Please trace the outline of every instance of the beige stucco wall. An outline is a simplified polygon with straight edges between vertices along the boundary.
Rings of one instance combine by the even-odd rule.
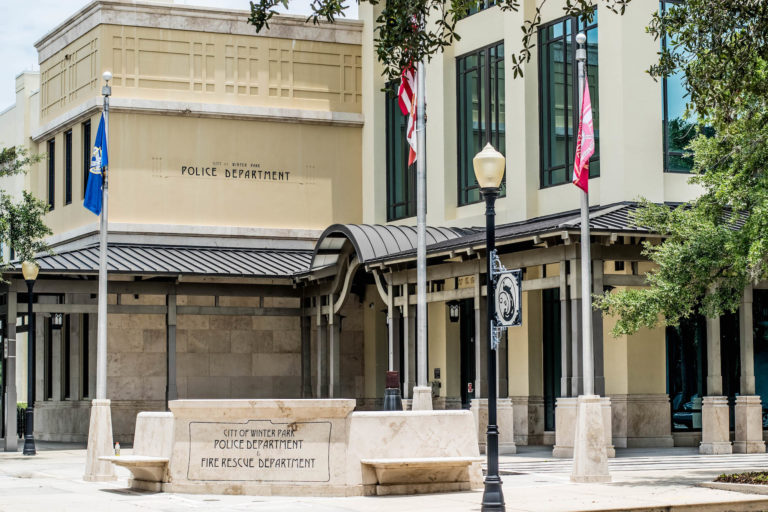
[[[533,16],[537,2],[526,0],[519,12],[503,12],[494,7],[470,16],[458,22],[456,30],[462,37],[426,65],[427,118],[427,170],[428,194],[427,223],[433,225],[482,226],[484,209],[480,203],[457,207],[456,94],[456,58],[492,43],[504,41],[506,138],[503,151],[507,157],[506,177],[507,194],[496,203],[497,222],[505,223],[579,208],[578,189],[568,184],[543,189],[539,188],[539,124],[538,53],[536,48],[522,78],[513,79],[511,55],[521,48],[521,24]],[[663,173],[662,108],[661,83],[653,80],[645,72],[655,59],[660,44],[644,31],[659,2],[643,0],[628,7],[624,16],[616,15],[599,6],[599,83],[601,155],[601,177],[590,181],[590,203],[603,205],[643,197],[656,201],[682,201],[694,197],[700,190],[685,183],[688,177]],[[385,121],[383,84],[371,44],[363,44],[364,91],[374,97],[364,99],[365,127],[363,144],[367,147],[383,145]],[[364,191],[371,199],[364,209],[364,221],[370,223],[386,221],[386,164],[383,158],[363,161]],[[542,11],[542,22],[547,23],[562,17],[564,1],[545,2]],[[369,24],[374,18],[375,10],[361,7],[360,16]],[[396,223],[413,224],[416,219],[410,218]]]
[[[359,222],[361,215],[359,162],[361,158],[359,128],[261,121],[253,121],[121,113],[110,115],[110,222],[121,222],[221,226],[247,226],[322,229],[335,222]],[[80,123],[73,126],[73,203],[64,206],[64,134],[56,135],[56,202],[54,210],[47,216],[47,222],[56,233],[94,222],[95,217],[82,207],[82,128]],[[36,194],[47,198],[47,179],[44,162],[40,162],[36,175]],[[251,171],[276,171],[285,173],[282,180],[246,178],[241,169]],[[91,120],[91,132],[95,138],[98,116]],[[227,169],[237,169],[239,178],[227,177]],[[193,175],[182,167],[197,168],[198,177]],[[206,167],[211,175],[216,167],[216,176],[203,174]]]
[[[277,17],[270,30],[258,36],[245,22],[245,13],[185,7],[142,4],[119,7],[108,2],[96,3],[54,31],[37,43],[41,62],[41,100],[38,129],[33,133],[39,152],[47,152],[47,140],[55,140],[55,206],[46,220],[57,235],[95,222],[96,218],[83,208],[83,163],[91,157],[83,154],[82,125],[90,118],[92,140],[96,135],[102,100],[102,71],[113,72],[109,139],[110,173],[110,222],[143,224],[322,229],[335,222],[358,222],[362,221],[361,140],[362,120],[361,23],[343,21],[335,25],[311,26],[294,17]],[[72,129],[73,204],[64,205],[64,132]],[[37,197],[48,197],[47,159],[36,165],[30,184]]]

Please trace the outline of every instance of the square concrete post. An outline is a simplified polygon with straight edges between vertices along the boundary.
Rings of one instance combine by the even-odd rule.
[[[560,309],[561,331],[561,397],[571,397],[572,363],[571,330],[571,307],[568,294],[568,287],[567,262],[564,260],[560,260]]]
[[[732,450],[730,439],[730,431],[728,401],[726,396],[722,396],[721,357],[720,352],[720,317],[712,318],[707,317],[706,321],[707,343],[707,396],[703,398],[702,413],[702,439],[699,450],[701,454],[730,454]]]
[[[753,341],[753,288],[749,286],[745,288],[739,313],[740,341],[740,364],[741,372],[740,385],[741,395],[737,397],[734,409],[735,421],[735,436],[733,446],[733,453],[765,453],[766,447],[763,438],[763,426],[761,397],[755,394],[754,358]]]
[[[25,364],[27,361],[17,361],[16,356],[16,330],[17,308],[17,293],[9,291],[7,297],[6,335],[7,339],[6,341],[8,349],[4,365],[6,385],[4,403],[6,408],[5,415],[5,428],[4,451],[16,452],[18,447],[17,430],[16,425],[17,419],[16,408],[17,400],[16,377],[17,364]]]
[[[177,297],[174,293],[166,296],[167,309],[166,318],[166,361],[167,365],[166,384],[166,409],[168,409],[168,402],[178,398],[177,381],[177,367],[176,363],[177,357],[176,343],[177,315]]]
[[[592,307],[593,355],[594,383],[594,393],[604,398],[605,394],[604,359],[603,326],[603,318],[601,310]],[[593,281],[592,294],[603,294],[603,260],[593,259],[592,266]],[[589,296],[588,300],[592,303],[593,299]]]
[[[328,327],[329,333],[329,346],[328,350],[329,354],[329,369],[328,394],[329,398],[341,398],[340,356],[340,334],[341,328],[339,315],[334,314],[330,314]],[[333,301],[331,299],[330,303],[332,308]]]
[[[300,319],[301,351],[301,368],[302,390],[302,398],[312,398],[312,384],[311,371],[312,367],[311,346],[311,317],[306,315],[303,309]]]
[[[402,319],[403,325],[403,390],[404,408],[408,408],[407,402],[411,396],[411,391],[415,385],[415,342],[416,336],[415,307],[409,304],[409,292],[408,285],[406,284],[401,286],[401,294],[405,301],[403,308],[403,315]]]
[[[318,296],[315,300],[316,308],[316,327],[317,331],[316,340],[316,383],[315,398],[322,398],[327,396],[327,381],[325,377],[327,369],[326,329],[326,319],[322,312],[323,306],[322,296]]]
[[[583,363],[582,336],[581,299],[581,259],[570,259],[569,292],[571,315],[571,388],[570,396],[576,397],[583,393],[583,379],[582,375]]]

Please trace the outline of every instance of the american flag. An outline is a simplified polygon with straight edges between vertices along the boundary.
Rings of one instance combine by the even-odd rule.
[[[406,135],[407,140],[410,147],[408,165],[411,166],[417,157],[416,152],[416,104],[417,100],[416,95],[416,71],[412,65],[410,65],[403,69],[398,94],[400,108],[403,115],[408,116]]]

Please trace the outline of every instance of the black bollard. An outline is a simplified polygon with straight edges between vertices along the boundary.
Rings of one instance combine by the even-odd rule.
[[[399,382],[399,372],[395,371],[386,371],[386,384],[383,407],[383,411],[403,411],[401,394]]]

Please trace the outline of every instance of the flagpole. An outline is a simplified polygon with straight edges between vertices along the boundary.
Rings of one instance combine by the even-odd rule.
[[[581,173],[586,173],[583,182],[579,184],[581,200],[581,284],[582,319],[583,393],[578,395],[571,481],[583,483],[609,482],[611,479],[608,467],[607,456],[606,436],[610,437],[610,427],[606,425],[603,413],[604,400],[594,394],[593,343],[592,334],[591,271],[588,182],[589,178],[588,162],[582,162],[581,158],[588,158],[592,155],[584,154],[581,147],[577,149]],[[578,68],[580,125],[579,130],[580,138],[585,117],[583,107],[585,91],[586,34],[580,33],[575,36],[577,44],[576,57]],[[591,119],[587,115],[587,127],[592,138]],[[587,144],[595,143],[590,139],[586,139]],[[581,139],[582,144],[586,141]]]
[[[591,296],[591,263],[590,244],[589,203],[588,190],[580,188],[581,204],[581,279],[583,343],[583,395],[594,395],[594,373]],[[586,51],[584,44],[586,40],[586,35],[581,33],[576,36],[576,40],[579,46],[576,52],[576,59],[578,63],[579,101],[579,112],[582,113],[584,92]]]
[[[112,78],[112,73],[106,70],[102,75],[106,83],[102,89],[104,100],[104,140],[100,141],[102,154],[106,163],[102,169],[102,195],[100,219],[98,293],[97,318],[96,397],[92,402],[91,408],[84,480],[89,481],[109,481],[117,479],[111,463],[100,459],[100,457],[112,455],[113,438],[111,414],[111,404],[107,397],[107,296],[108,290],[107,279],[108,189],[108,144],[109,98],[112,90],[109,82]]]
[[[107,245],[108,223],[108,164],[103,170],[102,199],[102,209],[100,219],[98,290],[97,324],[97,384],[96,399],[106,399],[107,377],[107,278]],[[105,72],[104,78],[107,84],[102,88],[105,123],[105,137],[108,142],[109,126],[109,98],[111,94],[111,87],[109,83],[111,72],[108,79]]]

